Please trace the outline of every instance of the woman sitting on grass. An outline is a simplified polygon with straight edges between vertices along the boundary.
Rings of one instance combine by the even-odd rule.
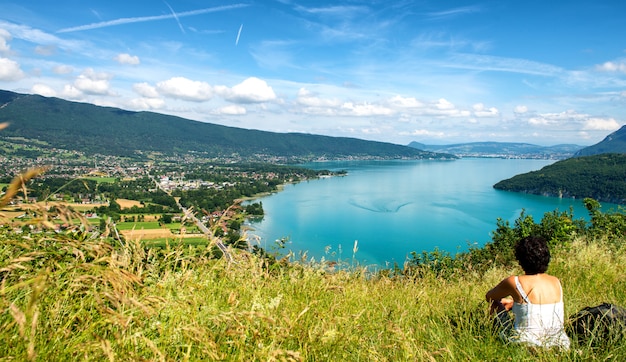
[[[526,275],[510,276],[504,279],[486,294],[487,301],[491,303],[491,312],[497,313],[496,321],[501,327],[500,334],[506,341],[524,343],[532,346],[569,348],[570,342],[564,330],[564,308],[561,285],[559,279],[546,273],[550,259],[550,254],[546,240],[540,237],[530,236],[518,241],[515,250],[515,256]],[[514,319],[509,315],[510,310],[514,315]]]

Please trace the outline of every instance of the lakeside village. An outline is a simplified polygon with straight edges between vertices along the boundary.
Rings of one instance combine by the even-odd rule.
[[[15,226],[21,224],[20,219],[32,217],[34,206],[43,202],[63,201],[78,211],[94,225],[100,220],[111,216],[115,222],[166,220],[170,222],[180,221],[184,209],[193,208],[204,223],[208,224],[213,219],[221,217],[222,213],[237,200],[277,191],[280,185],[328,176],[328,171],[315,171],[298,167],[284,166],[262,163],[227,163],[187,157],[177,158],[173,157],[145,162],[110,156],[84,157],[67,157],[46,156],[33,159],[17,157],[0,157],[0,199],[4,195],[9,185],[15,177],[27,170],[40,168],[44,171],[26,183],[28,193],[24,199],[21,190],[2,211],[6,219],[7,214]],[[247,211],[255,215],[263,215],[261,203]]]

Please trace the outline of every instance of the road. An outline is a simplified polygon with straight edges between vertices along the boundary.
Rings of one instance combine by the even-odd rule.
[[[188,209],[182,206],[180,202],[179,198],[174,198],[177,205],[183,212],[185,216],[193,220],[194,224],[201,230],[204,235],[206,235],[209,240],[214,239],[217,246],[222,252],[229,261],[233,261],[232,256],[227,247],[220,239],[216,238],[212,238],[213,234],[209,228]],[[147,173],[148,177],[153,181],[158,188],[170,196],[172,194],[167,190],[163,189],[158,181],[148,172]]]

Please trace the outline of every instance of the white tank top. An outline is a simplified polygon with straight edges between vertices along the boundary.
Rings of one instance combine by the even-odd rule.
[[[515,316],[515,321],[514,326],[516,333],[513,339],[518,342],[526,343],[537,346],[548,347],[558,346],[564,348],[569,348],[570,341],[563,327],[564,319],[564,307],[561,288],[561,298],[559,302],[547,304],[532,304],[521,285],[517,276],[515,277],[516,288],[523,299],[524,303],[514,303],[512,310]]]

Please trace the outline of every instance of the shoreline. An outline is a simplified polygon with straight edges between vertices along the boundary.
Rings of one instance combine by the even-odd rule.
[[[267,192],[263,192],[246,197],[239,198],[236,200],[240,200],[242,202],[254,200],[265,197],[270,196],[273,194],[283,191],[284,187],[285,184],[280,184],[276,186],[277,190],[275,191]]]

